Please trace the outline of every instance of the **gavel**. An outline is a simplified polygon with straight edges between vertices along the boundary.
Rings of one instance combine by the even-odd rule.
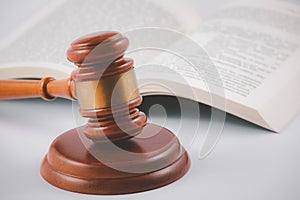
[[[0,99],[13,99],[41,97],[46,100],[53,100],[57,97],[78,100],[81,115],[89,119],[86,125],[69,130],[56,138],[51,145],[41,165],[41,175],[49,183],[59,188],[75,192],[91,194],[124,194],[144,191],[160,187],[176,181],[186,174],[190,166],[189,156],[175,135],[168,129],[147,122],[147,116],[137,108],[142,102],[135,75],[132,59],[123,57],[125,52],[129,45],[128,39],[118,32],[98,32],[79,38],[73,42],[67,52],[67,59],[75,64],[78,68],[73,71],[70,78],[63,80],[59,80],[49,77],[38,80],[0,80]]]

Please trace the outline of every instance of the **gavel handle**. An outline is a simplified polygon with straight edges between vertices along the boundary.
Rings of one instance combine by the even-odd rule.
[[[74,100],[76,100],[75,87],[74,82],[71,78],[62,80],[56,80],[50,77],[47,77],[40,80],[0,80],[0,100],[16,99],[31,98],[35,98],[40,97],[45,100],[49,101],[54,99],[58,97]]]

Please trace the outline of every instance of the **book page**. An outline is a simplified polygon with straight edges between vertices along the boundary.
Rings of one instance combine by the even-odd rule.
[[[204,50],[196,55],[192,55],[188,54],[182,55],[187,60],[192,60],[196,58],[202,61],[196,66],[199,71],[203,72],[201,77],[188,62],[186,62],[175,55],[161,53],[160,56],[151,62],[155,64],[162,64],[169,67],[193,82],[195,87],[205,89],[205,82],[224,88],[227,98],[244,103],[253,97],[252,96],[259,88],[263,88],[266,83],[277,71],[288,68],[294,67],[290,65],[286,67],[285,64],[296,55],[300,42],[300,11],[299,6],[287,3],[281,3],[275,0],[270,8],[270,2],[262,4],[258,2],[252,3],[247,2],[230,5],[218,11],[200,26],[198,30],[189,36]],[[184,43],[181,40],[172,45],[184,47]],[[220,76],[222,84],[215,79]],[[213,72],[213,68],[218,69],[218,74]],[[297,68],[291,71],[296,72]],[[211,61],[208,60],[208,56]]]
[[[45,76],[48,71],[54,70],[62,71],[67,74],[74,69],[73,64],[68,62],[66,58],[66,51],[73,40],[81,36],[89,33],[107,30],[127,31],[138,28],[147,27],[154,27],[171,28],[175,30],[184,32],[191,29],[191,27],[195,27],[192,22],[188,23],[182,23],[185,17],[195,17],[196,13],[191,6],[187,9],[188,3],[181,0],[172,1],[168,6],[166,4],[160,5],[159,1],[133,0],[104,0],[100,1],[96,0],[61,0],[57,1],[53,1],[38,13],[15,34],[9,38],[2,41],[0,48],[0,68],[1,72],[0,79],[11,78],[17,71],[3,71],[9,67],[20,67],[24,66],[32,69],[32,67],[46,67],[50,70],[25,72],[24,75],[30,75],[31,72],[35,77],[40,72],[40,76]],[[185,12],[179,10],[180,5],[185,5]],[[18,78],[23,75],[19,69]],[[55,67],[51,68],[53,65],[62,67]]]
[[[295,87],[300,84],[295,77],[300,77],[300,70],[299,66],[300,60],[299,48],[300,42],[300,5],[291,3],[278,1],[248,2],[239,2],[225,7],[219,10],[202,24],[198,30],[189,36],[205,51],[198,54],[182,55],[188,60],[192,60],[196,58],[201,61],[194,67],[177,56],[171,55],[160,56],[155,64],[162,63],[182,75],[187,80],[188,84],[194,88],[197,93],[197,97],[186,97],[216,107],[272,130],[279,131],[299,109],[300,105],[299,101],[300,97],[299,92],[295,91]],[[226,99],[226,109],[212,103],[209,98],[214,94]],[[223,92],[215,93],[207,86],[219,87]],[[178,42],[179,46],[184,46],[184,43]],[[290,105],[289,109],[285,109],[286,105]],[[279,118],[274,116],[282,116]],[[202,72],[199,76],[199,71]],[[277,97],[276,101],[273,98]]]
[[[284,67],[287,72],[285,64],[298,50],[300,43],[300,23],[299,6],[293,5],[288,7],[288,3],[282,3],[274,1],[271,8],[269,2],[265,2],[266,6],[261,3],[244,3],[239,5],[231,6],[220,10],[207,21],[192,37],[206,49],[213,62],[217,67],[221,77],[227,98],[244,103],[251,100],[256,90],[263,87],[267,80],[271,78],[276,72]],[[288,68],[293,66],[287,66]]]
[[[160,55],[159,59],[156,59],[156,64],[163,63],[181,74],[187,78],[193,79],[198,81],[196,87],[203,88],[203,81],[220,86],[216,81],[216,74],[209,72],[215,65],[222,80],[222,86],[226,92],[226,97],[236,100],[244,101],[249,98],[254,91],[259,88],[277,71],[296,53],[300,43],[300,14],[293,10],[288,10],[288,8],[283,8],[279,2],[277,6],[273,3],[271,9],[260,3],[244,3],[233,6],[231,5],[220,10],[199,27],[202,27],[190,36],[204,51],[197,55],[182,55],[189,60],[196,56],[204,61],[196,67],[206,75],[200,77],[190,65],[186,62],[175,56],[169,55]],[[173,45],[184,46],[183,42],[179,41]],[[213,63],[207,61],[206,52]]]

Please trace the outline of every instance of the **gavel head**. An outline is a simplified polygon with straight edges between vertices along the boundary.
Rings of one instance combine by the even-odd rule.
[[[129,42],[127,38],[117,32],[99,32],[81,37],[73,42],[67,52],[67,59],[79,67],[72,74],[72,78],[75,82],[76,94],[80,108],[80,112],[83,117],[90,118],[84,132],[87,137],[95,142],[115,141],[127,139],[139,134],[147,122],[146,115],[135,108],[141,104],[142,98],[139,93],[136,79],[133,67],[133,60],[123,57],[126,50],[128,48]]]

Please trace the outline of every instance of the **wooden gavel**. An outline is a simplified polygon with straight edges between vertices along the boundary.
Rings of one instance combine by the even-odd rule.
[[[0,80],[0,99],[12,99],[40,97],[46,100],[52,100],[57,97],[78,100],[82,117],[90,118],[87,125],[69,130],[58,137],[52,144],[41,165],[41,174],[45,180],[57,187],[70,191],[93,194],[120,194],[138,192],[152,189],[166,185],[180,178],[188,171],[190,164],[188,155],[174,134],[165,128],[148,123],[146,115],[137,108],[142,102],[139,92],[133,66],[133,59],[124,58],[124,54],[129,44],[129,40],[118,32],[101,32],[82,37],[73,42],[67,52],[67,59],[79,67],[74,70],[69,79],[61,80],[55,80],[49,77],[38,80]],[[88,146],[84,145],[80,137],[81,133],[91,142]],[[105,162],[96,158],[101,154]],[[115,144],[118,148],[112,148],[109,144]],[[127,156],[132,153],[139,156]],[[124,171],[122,167],[126,167],[129,171]],[[140,134],[144,137],[134,137]],[[122,153],[119,149],[130,154]]]
[[[125,51],[128,47],[129,43],[127,38],[116,32],[106,32],[102,33],[91,34],[78,39],[73,42],[67,52],[67,59],[79,67],[74,70],[70,78],[63,80],[55,80],[54,78],[48,77],[38,80],[8,80],[0,81],[0,99],[13,99],[41,97],[43,99],[48,101],[53,100],[58,97],[75,100],[78,100],[81,110],[81,114],[85,117],[90,118],[90,125],[95,117],[96,111],[99,118],[102,113],[108,118],[113,119],[111,109],[114,108],[116,115],[120,115],[125,112],[124,108],[128,106],[131,110],[129,111],[131,119],[135,120],[132,129],[144,126],[146,123],[146,115],[135,108],[141,104],[142,99],[139,93],[134,71],[133,70],[133,60],[123,57]],[[85,131],[86,136],[98,142],[107,138],[114,141],[131,137],[138,133],[137,131],[131,135],[132,130],[127,130],[126,134],[122,131],[118,129],[117,124],[113,123],[108,127],[109,131],[105,131],[104,135],[96,130],[95,126],[98,122],[97,129],[99,129],[99,121]]]
[[[67,53],[67,59],[82,69],[74,71],[70,78],[62,80],[56,80],[51,77],[46,77],[40,80],[0,80],[0,100],[14,99],[35,98],[40,97],[45,100],[49,101],[53,100],[57,97],[81,101],[76,97],[78,92],[80,97],[80,91],[76,91],[76,88],[83,82],[89,80],[94,80],[98,81],[114,74],[114,80],[113,80],[107,84],[113,84],[121,78],[119,75],[126,71],[132,70],[133,62],[131,59],[124,59],[123,56],[125,51],[128,47],[128,39],[115,32],[107,32],[105,33],[88,35],[73,42]],[[95,48],[95,46],[100,45],[101,43],[101,47]],[[105,88],[100,88],[104,90],[109,91]],[[132,83],[132,85],[136,86],[136,83]],[[135,82],[135,80],[131,80],[131,82]],[[105,52],[112,52],[108,54]],[[124,90],[126,93],[128,90]]]

